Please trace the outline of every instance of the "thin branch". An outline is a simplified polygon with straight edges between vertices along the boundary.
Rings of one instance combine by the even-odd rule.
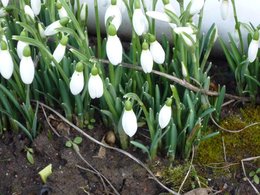
[[[190,173],[193,163],[194,156],[195,152],[194,145],[192,148],[192,156],[189,169],[183,181],[182,182],[180,187],[179,188],[178,192],[180,195],[180,192],[182,189]]]
[[[173,195],[178,195],[180,194],[172,190],[159,181],[150,169],[143,163],[138,159],[131,154],[125,151],[115,147],[110,146],[97,140],[89,135],[84,131],[69,121],[63,116],[55,110],[43,103],[39,102],[39,104],[49,110],[55,114],[62,120],[70,126],[79,133],[81,134],[88,139],[93,142],[108,149],[114,150],[128,157],[134,161],[146,170],[151,176],[159,185],[170,193],[175,194]]]
[[[222,127],[216,122],[212,116],[212,114],[210,117],[212,121],[217,127],[226,132],[231,133],[238,133],[243,131],[253,126],[255,126],[260,125],[260,122],[256,122],[246,126],[247,127],[241,128],[243,129],[233,130],[227,129],[223,127]]]
[[[215,91],[211,91],[199,88],[191,84],[185,80],[180,79],[172,75],[155,70],[152,70],[151,74],[152,73],[161,76],[170,80],[192,91],[197,92],[203,93],[203,94],[211,96],[219,96],[219,93]],[[225,94],[225,97],[228,99],[238,100],[243,102],[247,102],[251,101],[250,98],[237,96],[229,94]],[[139,71],[143,71],[141,67],[132,64],[126,63],[121,63],[121,65],[118,65],[126,68],[133,69]],[[111,63],[107,60],[101,59],[93,59],[103,63],[107,64]]]

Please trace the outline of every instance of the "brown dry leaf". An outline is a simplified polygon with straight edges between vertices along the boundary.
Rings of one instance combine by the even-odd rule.
[[[184,194],[185,195],[208,195],[209,189],[207,188],[198,188],[193,190],[192,190]]]
[[[98,154],[95,156],[93,157],[97,158],[101,158],[101,159],[105,158],[106,154],[106,148],[105,148],[102,146],[100,146]],[[105,144],[106,144],[105,140],[105,136],[104,135],[101,142]]]

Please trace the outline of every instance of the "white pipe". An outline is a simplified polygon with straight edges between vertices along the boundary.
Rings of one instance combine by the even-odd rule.
[[[221,0],[206,0],[204,7],[204,15],[202,23],[202,32],[206,33],[212,24],[215,23],[218,28],[219,36],[224,39],[227,43],[229,39],[228,34],[229,33],[233,34],[235,25],[232,6],[230,2],[228,19],[224,20],[221,18],[220,9],[220,4]],[[256,27],[260,22],[260,0],[235,0],[238,18],[240,22],[247,23],[251,22]],[[131,26],[129,18],[123,4],[123,21],[118,33],[120,37],[121,36],[127,37],[131,37]],[[93,0],[79,0],[82,2],[87,2],[89,7],[88,26],[91,31],[95,30],[95,18],[94,5]],[[110,3],[110,0],[98,0],[99,6],[99,13],[101,25],[102,32],[105,32],[104,21],[104,15],[106,10]],[[156,21],[156,26],[158,39],[163,34],[170,35],[170,29],[169,25],[163,22]],[[158,0],[156,10],[161,11],[163,10],[163,5],[161,0]],[[152,0],[144,0],[147,6],[148,10],[151,10]],[[179,10],[178,4],[176,0],[172,0],[170,1],[177,10]],[[248,32],[244,30],[242,32],[243,38],[245,41],[247,36]],[[187,5],[190,0],[184,0],[184,4]]]

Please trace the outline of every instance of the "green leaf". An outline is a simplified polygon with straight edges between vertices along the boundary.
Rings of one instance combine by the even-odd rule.
[[[80,145],[78,144],[82,143],[82,137],[76,136],[78,137],[75,137],[73,141],[74,143]]]
[[[34,164],[34,159],[32,154],[28,151],[27,152],[26,156],[28,161],[29,161],[30,164]]]
[[[255,174],[253,179],[256,184],[259,184],[260,182],[260,180],[258,176],[256,175]]]
[[[136,141],[131,141],[130,143],[136,147],[140,149],[144,152],[148,154],[148,155],[150,159],[150,156],[148,148],[144,145],[143,144]]]
[[[69,139],[69,141],[66,141],[65,146],[69,148],[72,147],[72,143]]]
[[[259,167],[256,171],[256,174],[260,173],[260,168]]]

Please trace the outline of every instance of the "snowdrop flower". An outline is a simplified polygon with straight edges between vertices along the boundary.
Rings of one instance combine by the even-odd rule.
[[[111,16],[112,17],[111,24],[113,24],[115,26],[116,30],[118,30],[121,24],[122,20],[122,15],[120,9],[121,8],[117,5],[117,1],[115,0],[111,0],[111,4],[107,9],[105,13],[105,25],[107,25],[108,20]]]
[[[10,78],[12,75],[14,69],[14,65],[13,62],[12,57],[8,49],[7,43],[6,43],[3,39],[1,43],[0,60],[1,58],[0,63],[0,72],[2,76],[6,79],[10,79]]]
[[[258,51],[259,37],[259,33],[257,29],[254,33],[253,37],[250,43],[248,50],[248,58],[249,62],[252,62],[250,63],[254,62],[257,56]]]
[[[191,15],[194,15],[199,13],[203,7],[204,5],[204,0],[191,0],[191,4],[190,9],[189,11]]]
[[[188,75],[187,71],[187,67],[185,66],[184,62],[181,62],[182,68],[182,74],[185,79]]]
[[[147,42],[144,42],[142,45],[142,50],[140,58],[141,65],[144,72],[146,73],[150,73],[152,71],[153,65],[153,57],[149,49],[149,46]]]
[[[170,23],[170,19],[168,15],[163,12],[153,11],[148,11],[147,10],[146,15],[154,19],[169,23]]]
[[[172,99],[170,98],[168,98],[165,104],[161,109],[159,113],[159,125],[161,129],[165,128],[169,123],[171,118],[172,112],[171,106],[172,104]]]
[[[153,57],[154,62],[156,62],[158,64],[163,64],[165,60],[165,53],[162,47],[158,41],[156,40],[154,35],[151,35],[150,38],[150,51]]]
[[[76,68],[71,78],[69,86],[70,86],[70,90],[73,95],[77,95],[83,90],[84,86],[84,80],[83,69],[84,67],[82,63],[80,62],[79,61],[76,65]]]
[[[112,24],[111,24],[108,29],[108,36],[106,46],[106,50],[107,56],[111,64],[116,65],[120,64],[122,62],[122,58],[123,50],[121,42],[116,33],[117,33],[115,26]]]
[[[91,73],[88,83],[88,88],[89,94],[92,99],[99,98],[103,95],[103,83],[101,78],[98,73],[98,70],[96,66],[94,66],[91,71]]]
[[[222,0],[221,3],[220,7],[221,15],[222,19],[225,20],[226,20],[229,14],[229,6],[230,4],[229,0]]]
[[[8,5],[9,1],[10,0],[1,0],[3,7],[6,7]]]
[[[26,15],[27,15],[34,21],[35,20],[35,16],[33,11],[30,6],[26,5],[24,7],[24,11]]]
[[[56,5],[56,6],[58,10],[58,14],[60,19],[64,18],[68,18],[68,15],[65,9],[60,2],[59,0]]]
[[[149,25],[148,24],[147,18],[145,16],[142,10],[140,5],[140,1],[139,0],[135,0],[135,8],[133,14],[133,20],[132,18],[133,26],[134,30],[138,36],[142,36],[141,35],[148,32]]]
[[[26,43],[22,41],[18,41],[17,44],[17,53],[19,58],[22,59],[23,55],[24,48],[29,45],[27,44],[29,43]],[[21,36],[27,36],[27,35],[26,31],[22,31],[20,35]]]
[[[122,121],[122,126],[125,133],[130,137],[131,137],[136,133],[137,129],[137,119],[135,113],[134,113],[132,108],[132,104],[128,99],[125,103],[125,107],[123,112]]]
[[[173,30],[176,34],[181,35],[187,45],[191,47],[192,46],[195,41],[196,43],[196,34],[195,34],[193,29],[191,28],[193,27],[177,27],[173,29]]]
[[[58,62],[56,63],[60,63],[62,60],[65,54],[67,42],[68,42],[68,38],[67,36],[63,36],[60,42],[56,48],[53,53],[53,58]],[[52,65],[55,66],[55,65],[52,61]]]
[[[35,72],[35,67],[33,61],[31,57],[31,52],[29,46],[24,47],[23,56],[20,62],[19,71],[20,69],[20,75],[23,82],[23,83],[28,84],[28,85],[32,83],[34,78]]]
[[[56,21],[52,23],[48,26],[46,28],[44,32],[45,36],[50,36],[58,33],[57,29],[62,27],[66,25],[68,23],[69,19],[67,18],[63,18],[61,19]]]
[[[43,26],[39,21],[38,23],[38,30],[40,35],[42,39],[45,39],[46,38],[45,33],[43,27]]]
[[[84,22],[85,20],[86,22],[87,14],[87,3],[83,3],[81,8],[80,15],[80,20]]]
[[[33,11],[34,15],[37,15],[35,16],[39,15],[39,14],[41,10],[41,0],[31,0],[30,4],[31,2],[31,7]]]

